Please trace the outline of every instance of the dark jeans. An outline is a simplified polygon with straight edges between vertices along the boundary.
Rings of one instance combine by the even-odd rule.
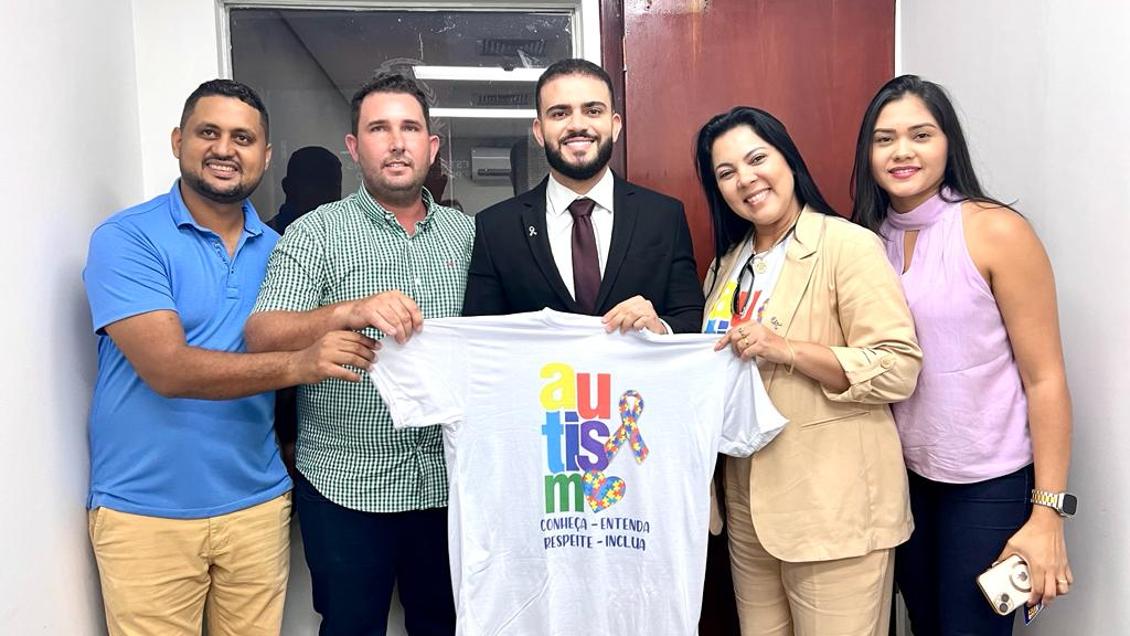
[[[1033,469],[1030,465],[1011,474],[972,484],[938,483],[909,472],[910,500],[916,528],[909,541],[896,549],[896,580],[906,602],[915,636],[1007,636],[1012,634],[1014,615],[1002,617],[993,612],[976,583],[976,577],[991,565],[1003,549],[1008,539],[1027,521],[1031,509],[1030,494],[1034,481]]]
[[[307,563],[311,573],[314,608],[322,617],[319,635],[324,636],[368,636],[385,634],[394,583],[398,584],[399,598],[404,609],[406,629],[411,636],[451,636],[455,630],[455,616],[448,559],[447,508],[442,508],[394,513],[368,513],[345,508],[326,499],[302,475],[296,477],[294,500],[299,519]]]

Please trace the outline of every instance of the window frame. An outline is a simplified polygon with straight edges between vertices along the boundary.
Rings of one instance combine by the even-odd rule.
[[[601,64],[600,0],[474,0],[355,0],[351,1],[333,0],[216,0],[219,66],[222,77],[233,78],[230,12],[234,9],[328,10],[341,11],[408,11],[431,12],[449,11],[472,12],[508,12],[525,13],[533,11],[569,12],[574,54],[597,64]]]

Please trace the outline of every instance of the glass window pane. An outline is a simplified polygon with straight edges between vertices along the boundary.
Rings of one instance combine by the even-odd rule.
[[[252,200],[263,218],[272,218],[289,197],[291,206],[308,207],[357,190],[361,178],[344,145],[344,135],[351,130],[350,99],[360,85],[377,72],[394,70],[416,77],[431,99],[433,129],[441,138],[440,154],[426,185],[437,199],[472,214],[537,184],[547,172],[544,155],[529,131],[534,112],[534,87],[540,70],[557,60],[574,56],[573,17],[569,11],[508,11],[232,9],[230,15],[233,78],[253,86],[265,100],[271,119],[272,164]],[[286,173],[295,151],[312,145],[329,151],[304,151],[295,158],[295,175]],[[337,165],[329,155],[339,158],[343,171],[339,190],[333,179]]]

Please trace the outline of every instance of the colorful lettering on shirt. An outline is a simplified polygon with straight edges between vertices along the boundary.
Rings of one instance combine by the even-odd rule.
[[[583,512],[586,501],[593,512],[600,512],[619,502],[626,493],[626,484],[621,477],[607,475],[603,472],[624,445],[628,446],[637,463],[643,464],[649,452],[638,423],[644,407],[643,397],[634,390],[625,391],[620,398],[618,409],[621,423],[612,435],[605,420],[611,420],[611,374],[576,373],[569,364],[551,363],[543,366],[539,375],[548,381],[541,390],[540,402],[545,411],[545,420],[540,431],[545,438],[547,474],[544,481],[546,513],[569,512]]]
[[[443,422],[451,481],[450,556],[454,592],[461,625],[467,633],[543,634],[565,625],[576,634],[694,634],[700,617],[709,520],[709,485],[718,452],[745,456],[767,444],[785,423],[769,401],[756,368],[725,352],[712,351],[718,336],[659,337],[648,333],[604,336],[598,318],[546,311],[537,314],[437,319],[402,347],[388,340],[370,377],[385,395],[398,426],[428,427]],[[604,471],[628,482],[623,500],[598,513],[584,500],[583,479],[587,469],[605,464],[604,445],[623,423],[616,405],[626,389],[638,390],[646,404],[635,422],[650,453],[641,465],[632,457],[631,434]],[[608,374],[608,406],[605,418],[583,418],[575,401],[579,373],[588,372],[586,401],[601,405],[600,374]],[[552,436],[562,472],[548,471]],[[552,479],[551,513],[546,511],[544,480]],[[481,391],[483,384],[466,380],[475,377],[506,390]],[[564,470],[568,457],[573,457],[578,470]],[[630,412],[636,400],[628,398],[625,411]]]
[[[718,298],[708,312],[706,323],[703,333],[724,334],[733,326],[737,326],[754,318],[760,324],[768,298],[763,298],[762,290],[755,290],[752,302],[747,302],[748,291],[737,292],[737,285],[736,281],[729,281],[724,287]],[[734,292],[739,293],[738,306],[744,308],[743,314],[732,314]]]

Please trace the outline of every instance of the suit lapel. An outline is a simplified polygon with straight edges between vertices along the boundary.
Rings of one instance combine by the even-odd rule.
[[[520,213],[522,224],[521,230],[535,261],[550,287],[570,312],[580,313],[580,309],[565,285],[558,270],[549,245],[546,218],[546,190],[548,178],[545,178],[538,186],[518,197],[523,207]]]
[[[634,205],[634,190],[630,184],[614,175],[614,193],[613,226],[608,255],[595,306],[600,309],[607,300],[621,268],[632,239],[639,214],[639,210]]]
[[[816,251],[823,234],[824,215],[805,209],[798,220],[794,236],[787,249],[786,262],[766,307],[763,325],[771,329],[778,335],[783,337],[787,335],[800,303],[810,282],[817,260]]]
[[[737,245],[726,253],[717,264],[717,272],[712,274],[709,269],[704,282],[704,293],[709,293],[705,306],[702,326],[704,329],[711,318],[711,313],[728,283],[734,276],[734,271],[739,265],[739,255],[742,251],[742,245],[750,240],[751,233],[747,233]]]

